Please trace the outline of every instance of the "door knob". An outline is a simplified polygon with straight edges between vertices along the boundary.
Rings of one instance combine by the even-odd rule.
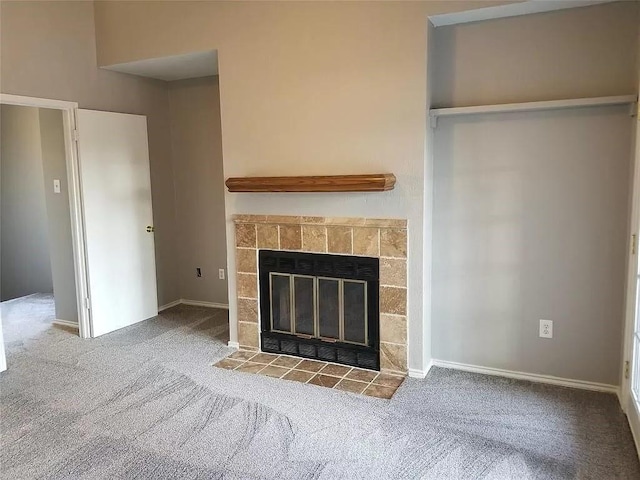
[[[152,226],[147,226],[146,229],[146,231],[150,233],[154,232],[154,227]]]

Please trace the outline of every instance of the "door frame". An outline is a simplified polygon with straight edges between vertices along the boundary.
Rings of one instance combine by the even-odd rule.
[[[631,383],[633,376],[633,341],[636,318],[636,307],[638,263],[640,244],[640,111],[639,103],[636,103],[632,114],[635,118],[635,145],[632,154],[632,166],[633,172],[632,181],[631,216],[629,224],[628,265],[625,301],[625,315],[621,379],[620,404],[628,419],[637,450],[640,456],[640,421],[637,410],[633,404],[633,394],[631,390]],[[627,362],[629,362],[629,369],[627,372]],[[640,369],[640,364],[635,366]]]
[[[77,129],[76,124],[78,104],[74,102],[0,93],[0,104],[61,110],[63,117],[64,138],[69,199],[72,242],[76,288],[76,298],[78,317],[79,337],[84,338],[91,338],[91,312],[89,307],[88,280],[86,262],[86,250],[84,224],[84,216],[77,147]]]

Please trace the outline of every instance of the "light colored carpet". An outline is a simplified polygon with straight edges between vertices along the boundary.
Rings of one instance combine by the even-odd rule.
[[[83,340],[62,329],[50,328],[31,336],[18,347],[9,349],[9,370],[0,377],[2,415],[0,452],[3,478],[20,479],[406,479],[639,479],[640,469],[626,421],[614,396],[434,368],[425,380],[408,379],[390,401],[255,375],[214,368],[210,365],[232,351],[226,347],[227,319],[225,311],[179,306],[143,323],[93,340]]]
[[[37,293],[27,296],[6,301],[0,303],[0,318],[2,319],[3,333],[5,343],[5,347],[12,351],[22,348],[25,341],[42,334],[51,328],[51,324],[55,319],[55,303],[53,294],[41,293]]]

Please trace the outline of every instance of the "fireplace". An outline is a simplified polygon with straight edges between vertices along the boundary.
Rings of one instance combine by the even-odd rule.
[[[353,364],[344,359],[346,351],[359,352],[361,365],[388,373],[407,374],[407,221],[402,219],[389,219],[235,214],[235,277],[237,342],[235,347],[249,351],[290,352],[295,355],[316,358],[320,355],[335,355],[336,361]],[[341,274],[341,269],[310,271],[308,266],[303,265],[304,254],[316,254],[312,258],[336,258],[341,261],[373,262],[366,268],[378,269],[378,278],[349,277]],[[346,312],[347,322],[344,327],[345,312],[339,304],[324,315],[334,320],[320,330],[318,321],[322,319],[316,309],[318,295],[341,298],[347,295],[360,298],[365,294],[358,281],[366,282],[366,302],[354,302],[358,306],[366,305],[366,333],[363,340],[361,325],[362,307]],[[270,271],[279,290],[276,294],[278,308],[284,308],[285,316],[277,321],[275,331],[271,331],[271,307],[262,304],[268,299],[271,303],[271,290],[261,278],[265,270],[260,265],[260,254],[263,250],[285,255],[289,260],[279,257],[279,267]],[[287,262],[305,267],[299,271],[283,268]],[[297,304],[290,305],[296,291],[301,298]],[[298,343],[296,353],[290,343],[283,343],[282,339]],[[368,352],[374,355],[366,365],[363,360]],[[305,354],[304,349],[314,347],[314,354]],[[343,319],[342,336],[340,336],[340,314]],[[360,264],[359,275],[365,271],[364,264]],[[377,281],[378,288],[370,291]],[[352,323],[359,328],[352,329]]]
[[[379,328],[379,258],[267,250],[259,250],[259,277],[261,332],[261,351],[286,354],[339,363],[376,370],[380,369]]]

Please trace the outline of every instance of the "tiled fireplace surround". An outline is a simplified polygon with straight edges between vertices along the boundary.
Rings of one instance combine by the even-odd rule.
[[[255,215],[234,215],[236,230],[236,250],[238,341],[241,350],[255,351],[259,350],[259,314],[257,260],[257,251],[261,249],[368,256],[380,259],[380,365],[383,372],[407,375],[407,221],[399,219],[341,218],[323,217]]]

